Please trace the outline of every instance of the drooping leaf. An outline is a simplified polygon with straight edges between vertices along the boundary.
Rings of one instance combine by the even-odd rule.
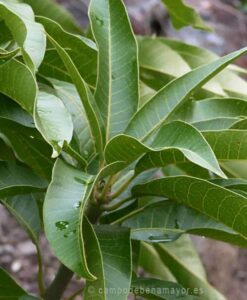
[[[89,14],[93,33],[98,46],[98,55],[99,67],[95,98],[104,119],[106,130],[106,142],[112,137],[124,131],[128,122],[137,109],[139,100],[138,81],[137,46],[125,8],[122,1],[106,0],[93,0],[90,5]]]
[[[46,195],[44,205],[44,224],[46,236],[55,254],[62,263],[80,276],[91,280],[96,278],[91,273],[88,268],[85,255],[84,244],[81,233],[81,225],[84,211],[87,200],[90,194],[93,177],[78,170],[64,163],[62,160],[58,159],[54,165],[53,176]]]
[[[88,121],[90,124],[90,128],[95,144],[96,150],[97,148],[99,154],[101,154],[103,146],[102,131],[103,130],[102,126],[101,117],[92,94],[89,88],[85,82],[80,75],[78,71],[67,52],[51,37],[49,36],[50,41],[56,49],[59,55],[63,61],[70,75],[80,97],[84,107]]]
[[[59,98],[52,94],[45,91],[39,91],[36,104],[35,113],[35,122],[38,129],[44,138],[53,148],[53,157],[57,157],[61,152],[65,143],[69,144],[72,138],[73,134],[73,125],[71,117],[69,113],[63,103]]]
[[[86,300],[93,299],[112,300],[117,298],[121,300],[127,300],[130,288],[131,280],[131,252],[130,233],[129,229],[113,226],[102,225],[94,227],[96,235],[89,240],[88,241],[88,254],[89,266],[97,277],[97,280],[92,282],[87,282],[84,293],[84,299]],[[85,233],[90,232],[87,224]]]
[[[78,23],[77,25],[75,21],[68,11],[64,9],[61,5],[56,4],[53,0],[22,0],[22,2],[29,4],[32,8],[35,14],[39,16],[43,16],[52,19],[58,23],[66,30],[71,31],[69,32],[81,33],[82,30],[80,29]]]
[[[27,292],[18,285],[14,280],[5,270],[0,267],[0,299],[3,300],[7,299],[10,300],[38,300],[38,298],[32,296],[27,294]]]
[[[185,238],[180,239],[172,243],[164,245],[165,244],[155,244],[154,247],[159,255],[161,260],[169,269],[176,279],[179,284],[186,288],[189,288],[192,294],[196,290],[196,295],[201,297],[206,300],[225,300],[225,297],[221,294],[214,288],[208,283],[204,276],[201,275],[200,270],[198,273],[198,263],[201,264],[197,254],[190,240]],[[195,290],[194,287],[199,288]],[[199,271],[201,268],[199,265]]]
[[[14,163],[0,162],[0,198],[21,194],[25,194],[35,192],[40,192],[44,190],[47,186],[46,182],[33,173],[31,170],[26,167],[13,164]]]
[[[29,68],[22,63],[14,59],[13,59],[0,66],[0,92],[5,95],[16,101],[20,106],[28,112],[32,114],[33,113],[36,96],[36,92],[37,86],[34,78]]]
[[[134,187],[132,191],[135,196],[151,195],[167,197],[192,208],[202,213],[220,223],[224,224],[245,238],[247,237],[246,222],[246,204],[247,198],[220,186],[198,178],[182,176],[177,176],[173,177],[169,177],[156,180]]]
[[[184,4],[183,0],[162,0],[162,1],[165,5],[172,19],[173,26],[177,29],[180,29],[187,26],[192,26],[197,29],[206,30],[210,30],[210,29],[204,22],[201,18],[199,14],[191,7],[187,5]]]
[[[36,72],[38,68],[41,63],[44,56],[46,45],[46,40],[44,30],[41,24],[35,22],[34,14],[30,6],[20,3],[4,0],[0,0],[0,13],[1,19],[3,19],[11,32],[14,38],[18,44],[21,48],[24,60],[32,72]]]
[[[107,162],[110,163],[116,161],[123,161],[130,163],[137,159],[142,155],[149,152],[164,150],[171,148],[179,150],[192,162],[212,171],[220,176],[225,176],[220,169],[217,161],[211,149],[202,136],[197,130],[188,124],[178,121],[163,126],[150,146],[142,143],[136,139],[129,136],[123,135],[118,136],[112,139],[108,144],[105,151],[105,157]]]
[[[144,139],[147,137],[162,124],[163,124],[170,115],[173,112],[186,101],[191,93],[204,84],[223,69],[235,59],[247,52],[246,47],[244,49],[234,52],[213,62],[198,68],[173,81],[162,89],[151,99],[139,109],[130,122],[126,130],[126,133],[139,139]]]
[[[131,228],[131,235],[133,239],[142,240],[149,242],[155,242],[163,240],[164,242],[177,239],[180,235],[187,232],[188,233],[199,235],[219,240],[243,247],[247,247],[247,240],[234,232],[234,231],[197,211],[180,204],[175,203],[172,201],[163,201],[158,204],[149,206],[132,217],[123,222],[123,226]]]
[[[97,49],[94,42],[84,37],[79,35],[75,35],[68,32],[64,31],[62,27],[54,21],[44,17],[37,17],[37,20],[42,23],[48,35],[52,37],[63,49],[68,49],[68,53],[70,57],[81,76],[91,88],[95,86],[97,72]],[[57,61],[56,55],[54,61],[54,54],[51,53],[52,57],[50,64],[48,64],[43,67],[41,66],[40,72],[44,75],[48,77],[53,77],[53,73],[51,70],[63,67]],[[72,80],[73,82],[73,76],[71,76]],[[66,67],[66,63],[64,62],[64,63]]]

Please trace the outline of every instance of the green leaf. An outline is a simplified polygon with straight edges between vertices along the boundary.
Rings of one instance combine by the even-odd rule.
[[[21,47],[22,53],[25,61],[28,66],[33,73],[36,72],[43,59],[46,47],[46,40],[44,30],[41,24],[35,22],[34,14],[30,6],[24,4],[12,2],[11,1],[1,0],[0,3],[0,16],[5,22],[19,46]]]
[[[97,277],[97,280],[92,282],[87,282],[84,293],[84,299],[87,300],[92,299],[113,300],[118,299],[123,300],[127,300],[130,288],[132,271],[131,268],[131,254],[130,229],[113,226],[102,225],[94,227],[96,234],[94,237],[88,237],[88,256],[89,266]],[[90,225],[87,225],[84,232],[88,234]]]
[[[72,138],[73,134],[73,125],[71,117],[69,113],[63,103],[59,98],[52,94],[44,91],[39,91],[36,103],[35,116],[35,120],[36,126],[44,138],[53,148],[53,152],[52,157],[57,157],[61,152],[65,143],[69,144]]]
[[[180,29],[187,26],[192,26],[197,29],[206,30],[210,30],[210,29],[204,22],[201,18],[199,14],[191,7],[184,4],[182,0],[163,0],[161,1],[165,4],[168,11],[172,19],[173,26],[177,29]]]
[[[128,17],[126,10],[122,1],[108,0],[92,0],[89,11],[92,30],[99,49],[98,59],[99,61],[99,70],[95,95],[96,100],[101,112],[105,123],[106,131],[106,142],[112,137],[124,131],[128,122],[137,109],[139,100],[138,79],[137,46],[136,42]]]
[[[175,203],[172,201],[163,201],[157,204],[149,206],[141,211],[137,214],[123,222],[123,226],[131,228],[131,235],[132,239],[141,240],[149,242],[154,242],[161,241],[168,242],[179,237],[181,234],[186,233],[194,234],[204,236],[210,238],[219,240],[243,247],[247,247],[247,240],[242,237],[232,230],[199,212],[180,204]]]
[[[87,200],[90,195],[93,177],[78,170],[64,163],[62,160],[58,159],[54,165],[53,176],[46,195],[44,205],[44,224],[46,236],[55,254],[62,263],[80,276],[91,280],[96,278],[91,273],[88,268],[85,255],[84,245],[81,228],[81,224],[85,207]]]
[[[41,136],[36,129],[26,127],[16,122],[0,117],[0,133],[4,134],[3,138],[11,147],[19,160],[27,164],[35,173],[44,178],[49,180],[51,176],[52,166],[53,168],[53,162],[50,158],[52,152],[50,146],[45,143]]]
[[[17,60],[13,59],[0,66],[0,92],[16,101],[21,107],[31,114],[33,113],[36,96],[36,92],[37,86],[34,77],[28,67]]]
[[[7,299],[10,300],[38,300],[38,298],[33,297],[27,294],[27,292],[19,286],[5,270],[0,267],[0,299],[3,300]]]
[[[0,196],[1,198],[9,196],[13,196],[19,194],[25,194],[35,192],[39,192],[43,191],[46,187],[46,182],[41,179],[36,175],[29,169],[23,166],[16,165],[11,163],[0,162]]]
[[[191,93],[204,84],[223,69],[234,60],[247,52],[246,47],[244,49],[234,52],[213,62],[198,68],[173,81],[163,88],[151,99],[139,109],[130,122],[125,133],[140,139],[144,139],[150,135],[155,130],[166,121],[167,118],[182,104],[186,101]]]
[[[185,290],[183,286],[177,284],[177,283],[150,278],[140,278],[133,280],[131,286],[135,295],[139,295],[143,297],[144,295],[145,299],[158,299],[173,300],[177,299],[190,300],[199,299],[199,298],[192,296],[187,293],[189,292]]]
[[[247,198],[236,193],[204,180],[192,177],[179,176],[164,178],[152,181],[145,184],[134,187],[132,191],[135,197],[146,195],[161,196],[170,198],[180,203],[190,207],[202,213],[216,221],[222,223],[241,235],[243,238],[247,238],[246,221],[246,208]]]
[[[0,48],[0,66],[13,58],[17,55],[20,49],[21,48],[17,48],[11,51],[2,51],[4,50]]]
[[[197,254],[189,239],[180,239],[175,242],[166,245],[162,244],[155,244],[154,247],[159,255],[161,260],[169,269],[175,277],[179,284],[183,285],[185,288],[189,288],[191,292],[196,291],[196,295],[200,292],[199,296],[206,300],[225,300],[225,297],[222,295],[208,283],[204,277],[197,271],[198,267],[199,259]],[[201,268],[199,265],[199,271]],[[194,288],[197,287],[197,289]]]
[[[42,16],[52,19],[58,23],[66,30],[71,31],[69,32],[81,33],[82,31],[76,23],[74,19],[67,10],[62,7],[62,6],[57,4],[52,0],[22,0],[22,2],[24,2],[30,5],[34,11],[35,15]]]
[[[219,175],[224,177],[224,175],[220,169],[217,161],[211,149],[201,134],[194,128],[188,124],[178,121],[162,126],[150,147],[142,143],[136,139],[129,136],[123,135],[118,136],[112,139],[108,144],[105,151],[105,157],[107,162],[110,163],[116,161],[124,161],[128,163],[131,163],[142,155],[148,152],[164,150],[171,148],[179,150],[184,154],[187,159]]]
[[[96,82],[97,70],[97,50],[96,46],[94,42],[82,36],[78,35],[72,34],[63,30],[61,26],[52,20],[48,19],[44,17],[37,17],[37,19],[44,27],[48,35],[54,39],[60,46],[66,50],[81,76],[86,82],[90,87],[94,87]],[[51,61],[50,59],[51,66],[46,64],[46,66],[42,68],[42,64],[41,67],[40,72],[44,75],[48,77],[53,77],[53,73],[52,70],[59,68],[63,68],[55,56],[54,60],[54,54],[51,53]],[[73,77],[70,73],[72,80],[73,82]],[[65,61],[64,63],[65,67],[66,65]],[[67,66],[64,71],[66,71]],[[54,78],[61,79],[56,77]]]
[[[93,137],[92,137],[90,129],[90,125],[87,119],[84,108],[76,89],[74,85],[70,83],[49,78],[49,80],[52,84],[54,88],[56,93],[60,98],[63,102],[67,109],[70,113],[73,121],[74,129],[74,136],[80,153],[84,158],[88,160],[94,156],[96,152],[95,145],[93,141]]]
[[[88,121],[90,124],[90,128],[93,139],[95,143],[95,146],[99,154],[101,154],[103,146],[102,134],[101,130],[103,130],[102,127],[100,115],[94,99],[92,94],[89,88],[85,82],[80,75],[78,71],[67,52],[52,38],[49,36],[50,41],[56,49],[59,55],[63,61],[72,79],[72,80],[76,87],[77,91],[80,96],[82,102],[87,116]]]
[[[15,158],[14,154],[9,146],[1,139],[0,140],[0,161],[7,161],[14,162],[15,160]]]

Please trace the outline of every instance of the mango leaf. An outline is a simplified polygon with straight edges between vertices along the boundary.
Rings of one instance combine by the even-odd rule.
[[[35,114],[35,120],[36,126],[44,138],[53,148],[53,152],[52,157],[57,157],[61,152],[65,143],[69,144],[72,138],[73,134],[73,125],[71,117],[69,113],[60,99],[54,95],[45,91],[39,91],[36,103]]]
[[[27,294],[27,292],[18,285],[14,280],[5,270],[0,267],[0,299],[19,300],[38,300],[38,298],[32,296]]]
[[[247,52],[246,48],[232,53],[211,63],[198,68],[173,81],[159,91],[156,95],[140,108],[138,112],[134,115],[127,128],[126,133],[142,140],[147,137],[163,123],[165,122],[172,112],[185,102],[191,93],[204,84],[223,69],[235,59]]]
[[[15,158],[14,154],[9,146],[1,139],[0,140],[0,161],[7,161],[14,162],[15,160]]]
[[[84,300],[93,299],[112,300],[117,298],[121,300],[127,300],[130,288],[132,271],[131,268],[131,252],[130,233],[129,229],[113,226],[102,225],[94,227],[95,233],[90,230],[90,224],[86,224],[85,229],[85,237],[91,231],[90,235],[87,238],[88,255],[87,256],[90,268],[98,278],[92,282],[87,282],[84,292]]]
[[[135,295],[144,296],[146,300],[147,299],[160,299],[171,300],[180,299],[189,300],[200,299],[198,296],[198,298],[188,294],[186,290],[184,290],[184,287],[178,284],[173,282],[165,281],[160,280],[151,278],[138,278],[134,280],[133,280],[131,285],[133,291]]]
[[[185,236],[174,242],[165,245],[163,244],[155,244],[152,248],[154,252],[159,256],[160,261],[160,265],[166,265],[174,277],[175,275],[175,280],[184,287],[189,290],[191,294],[197,297],[205,299],[226,299],[208,283],[206,277],[205,272],[202,265],[197,253],[189,237]],[[193,289],[196,285],[197,289]],[[164,252],[164,257],[162,256]],[[164,260],[167,259],[167,262]]]
[[[84,107],[90,127],[91,133],[92,134],[96,149],[98,150],[98,153],[102,153],[103,143],[101,130],[103,130],[102,126],[101,117],[92,94],[89,88],[85,82],[80,75],[78,71],[67,52],[51,37],[49,35],[49,39],[53,45],[56,49],[60,57],[63,61],[70,75],[80,97]]]
[[[36,84],[35,79],[32,74],[28,67],[17,60],[13,59],[0,66],[0,92],[5,95],[16,101],[21,107],[31,114],[33,113],[36,96],[37,85]]]
[[[74,129],[74,137],[78,146],[80,154],[86,159],[89,160],[94,155],[96,151],[90,129],[90,125],[87,119],[84,108],[81,101],[76,89],[74,85],[70,83],[50,78],[48,79],[52,84],[54,88],[56,93],[60,98],[63,102],[67,109],[70,113],[72,118]]]
[[[87,200],[90,195],[93,177],[78,170],[64,163],[62,160],[58,159],[54,165],[53,176],[46,195],[44,205],[44,225],[46,236],[55,254],[62,263],[81,277],[83,277],[91,280],[96,278],[91,273],[88,268],[85,255],[84,244],[81,231],[81,225],[84,211]]]
[[[145,195],[162,196],[170,198],[180,203],[190,207],[202,213],[216,221],[222,223],[241,235],[243,238],[247,238],[246,222],[246,204],[247,198],[236,193],[202,179],[187,176],[176,176],[174,177],[169,177],[151,181],[145,184],[134,187],[132,191],[133,195],[137,197]]]
[[[53,0],[22,0],[22,2],[29,4],[32,8],[35,14],[35,15],[42,16],[52,19],[58,23],[66,30],[76,33],[82,33],[82,31],[79,27],[79,26],[75,21],[73,17],[71,16],[69,12],[60,5],[56,4]]]
[[[43,59],[46,47],[46,39],[44,31],[42,25],[36,22],[31,7],[25,4],[17,3],[4,0],[0,0],[0,14],[2,19],[3,19],[10,30],[14,38],[18,44],[21,48],[24,60],[32,72],[36,72]]]
[[[92,0],[90,6],[89,13],[92,29],[99,51],[98,57],[99,63],[99,67],[95,98],[104,119],[106,130],[106,142],[112,137],[124,131],[128,122],[137,109],[139,100],[137,50],[137,45],[124,5],[122,1],[106,0]]]
[[[172,19],[173,26],[177,29],[180,29],[187,26],[192,26],[197,29],[206,30],[210,30],[210,29],[204,22],[201,18],[199,14],[191,7],[184,4],[182,0],[175,0],[177,1],[169,0],[162,0],[162,1],[165,5]]]
[[[22,166],[16,165],[12,163],[0,162],[0,196],[1,198],[9,196],[13,196],[19,194],[25,194],[35,192],[42,192],[47,186],[46,182],[33,173],[29,168]]]
[[[223,118],[208,119],[210,120],[201,121],[193,123],[193,126],[202,132],[204,131],[208,131],[225,130],[230,129],[237,123],[242,119],[235,118],[221,117]]]
[[[193,246],[190,240],[185,238],[180,239],[172,243],[166,244],[155,244],[154,247],[159,255],[162,262],[168,267],[171,272],[175,277],[179,284],[186,288],[189,288],[191,293],[196,292],[195,294],[200,296],[206,300],[225,300],[225,297],[221,294],[209,284],[203,274],[203,276],[197,271],[198,265],[199,259]],[[198,289],[194,290],[195,285]],[[198,268],[201,269],[201,267]]]
[[[10,120],[0,116],[0,132],[3,136],[2,137],[6,142],[13,150],[16,156],[20,161],[24,162],[38,175],[44,178],[49,180],[51,176],[51,172],[53,164],[53,162],[50,157],[52,152],[50,146],[44,141],[39,133],[36,129],[28,127],[22,125],[17,122]],[[26,154],[28,150],[28,155]]]
[[[94,88],[96,80],[97,72],[97,50],[96,46],[94,42],[82,36],[72,34],[63,30],[61,26],[52,20],[48,19],[44,17],[37,17],[37,20],[42,23],[48,35],[52,37],[63,49],[68,49],[68,53],[70,57],[80,74],[82,78],[86,81],[89,86]],[[44,75],[48,77],[53,77],[52,69],[61,68],[61,64],[57,63],[57,59],[54,60],[54,55],[53,53],[51,63],[53,66],[46,64],[44,68],[41,67],[40,72]],[[64,62],[64,63],[66,67],[66,63]]]
[[[106,161],[109,163],[116,161],[123,161],[130,163],[137,159],[142,155],[148,152],[164,150],[171,148],[179,150],[191,161],[219,175],[224,177],[224,175],[220,169],[217,161],[211,149],[202,136],[197,130],[188,124],[178,121],[163,126],[155,138],[150,147],[134,138],[124,135],[119,135],[111,140],[106,147],[105,154]]]
[[[207,99],[200,101],[191,101],[182,106],[170,118],[170,120],[182,120],[188,123],[196,123],[204,121],[214,120],[218,118],[234,118],[235,122],[237,121],[236,118],[247,117],[247,101],[242,99],[234,98],[210,98],[212,99]]]
[[[219,240],[239,246],[246,247],[247,245],[247,239],[245,239],[227,227],[206,216],[199,212],[180,204],[175,203],[172,201],[163,201],[157,204],[149,206],[132,217],[123,222],[123,226],[131,228],[131,235],[132,239],[141,240],[148,242],[155,242],[159,241],[168,242],[177,239],[181,234],[186,233],[201,235],[210,238]]]

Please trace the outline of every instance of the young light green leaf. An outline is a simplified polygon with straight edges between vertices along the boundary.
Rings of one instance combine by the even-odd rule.
[[[34,77],[29,68],[22,63],[14,59],[13,59],[0,66],[0,92],[5,95],[16,101],[21,107],[31,114],[33,113],[36,96],[37,85]]]
[[[236,193],[202,179],[186,176],[177,176],[173,177],[169,177],[156,180],[134,187],[132,192],[135,197],[146,195],[163,196],[175,200],[180,203],[190,207],[227,226],[245,238],[247,237],[246,216],[247,212],[246,208],[247,198],[244,197]]]
[[[126,130],[126,134],[128,134],[142,140],[149,136],[152,132],[162,125],[171,114],[173,112],[186,101],[191,93],[204,84],[223,69],[234,60],[247,52],[246,47],[244,49],[234,52],[213,62],[198,68],[173,81],[163,88],[151,99],[139,109],[130,122]]]
[[[89,266],[95,273],[97,277],[97,280],[92,282],[87,282],[84,293],[84,299],[88,300],[97,298],[103,300],[113,300],[117,298],[121,300],[127,300],[130,288],[132,271],[131,268],[131,254],[130,229],[113,226],[102,225],[94,227],[95,233],[93,238],[94,243],[88,239],[88,252]],[[85,232],[86,233],[90,232],[88,228]],[[97,247],[95,242],[97,238]]]
[[[181,151],[187,159],[198,165],[210,170],[220,176],[224,177],[212,150],[203,137],[196,129],[188,124],[178,121],[163,126],[158,133],[150,147],[134,138],[126,135],[120,135],[112,139],[108,144],[105,150],[105,157],[107,162],[110,163],[116,161],[123,161],[130,163],[137,159],[142,155],[148,152],[158,151],[173,148]]]
[[[45,35],[44,30],[41,24],[35,22],[35,18],[31,7],[25,4],[3,0],[0,0],[0,16],[5,22],[12,34],[14,38],[18,44],[21,48],[24,60],[32,72],[36,72],[43,59],[46,47],[46,39]]]
[[[165,242],[177,239],[181,234],[186,233],[194,234],[204,236],[210,238],[219,240],[233,244],[242,247],[247,247],[247,239],[242,237],[232,230],[199,212],[180,204],[174,203],[174,201],[163,201],[157,204],[149,206],[135,215],[131,217],[122,223],[123,226],[131,228],[131,235],[132,239],[141,240],[151,243],[163,240]]]
[[[225,297],[221,294],[214,288],[208,283],[204,276],[201,276],[201,272],[199,274],[197,270],[199,265],[199,269],[201,270],[201,263],[199,258],[190,240],[185,237],[174,242],[166,245],[162,244],[155,244],[154,247],[159,255],[162,262],[167,266],[178,282],[180,284],[184,287],[190,289],[192,294],[195,290],[197,296],[201,296],[206,300],[225,300]],[[199,289],[194,290],[195,285]]]
[[[81,225],[84,211],[87,200],[90,194],[93,180],[93,176],[84,173],[64,163],[62,160],[58,159],[54,166],[52,180],[48,188],[44,204],[44,224],[46,236],[55,254],[62,263],[70,269],[80,276],[90,280],[95,279],[94,275],[89,271],[85,255],[84,244],[83,238],[81,234]]]
[[[126,10],[122,1],[108,0],[92,0],[89,11],[92,30],[99,49],[98,59],[99,63],[99,70],[95,95],[96,101],[99,107],[105,122],[106,132],[106,142],[112,137],[124,131],[128,122],[137,109],[139,100],[137,50],[137,45],[128,17]]]
[[[14,300],[26,300],[24,299],[31,300],[38,300],[38,298],[32,296],[27,294],[27,292],[18,285],[14,280],[5,270],[0,267],[0,299],[5,300],[5,299]]]
[[[89,88],[85,82],[82,78],[67,52],[51,37],[49,36],[50,41],[56,49],[60,57],[63,61],[70,75],[80,97],[83,104],[88,121],[90,124],[90,128],[95,144],[95,146],[99,154],[101,154],[103,147],[102,130],[103,130],[102,126],[101,117],[92,94]]]
[[[40,90],[37,98],[35,112],[35,116],[34,116],[37,129],[38,129],[44,138],[53,148],[53,152],[52,157],[54,158],[58,156],[61,152],[65,143],[69,144],[72,138],[73,134],[73,123],[70,115],[63,103],[59,98],[52,94],[45,91]]]
[[[21,48],[17,48],[11,51],[2,51],[4,50],[0,48],[0,66],[5,63],[12,59],[13,58],[17,55],[20,49]]]
[[[82,33],[82,31],[79,27],[70,13],[60,5],[56,4],[53,0],[20,0],[30,5],[37,16],[43,16],[52,19],[58,23],[66,30],[76,33]]]
[[[210,30],[210,29],[204,22],[201,18],[199,14],[191,7],[184,4],[183,0],[163,0],[161,1],[165,4],[168,11],[172,19],[173,26],[177,29],[180,29],[187,26],[192,26],[197,29],[206,30]]]

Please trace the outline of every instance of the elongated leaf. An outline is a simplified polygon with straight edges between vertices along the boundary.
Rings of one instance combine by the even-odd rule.
[[[68,11],[64,9],[61,5],[56,4],[53,0],[22,0],[22,2],[29,4],[32,8],[35,14],[35,15],[42,16],[52,19],[58,23],[66,30],[77,33],[81,33],[81,30],[78,25]]]
[[[151,195],[168,197],[195,209],[196,210],[217,221],[224,224],[245,238],[247,237],[246,222],[246,209],[247,198],[214,184],[204,180],[192,177],[180,176],[175,177],[171,177],[155,180],[145,184],[134,187],[132,191],[135,196]]]
[[[13,50],[8,52],[6,51],[2,51],[4,50],[0,49],[0,66],[13,58],[18,54],[19,50],[19,48],[17,48]]]
[[[91,132],[94,139],[96,149],[98,150],[98,153],[102,153],[103,144],[102,135],[102,127],[100,115],[92,94],[89,88],[84,81],[80,75],[78,71],[67,52],[53,39],[49,37],[50,40],[56,49],[59,55],[63,61],[72,79],[72,80],[76,87],[78,94],[79,94],[85,110],[90,127]]]
[[[51,20],[44,17],[37,17],[37,20],[42,23],[47,33],[64,49],[68,49],[68,53],[71,59],[82,77],[90,86],[90,87],[94,87],[96,82],[97,68],[97,51],[96,46],[94,42],[82,36],[78,35],[71,34],[63,30],[61,26],[54,21]],[[40,73],[49,77],[53,77],[52,69],[62,68],[61,63],[57,62],[56,55],[54,61],[54,53],[50,61],[51,65],[46,64],[43,68],[41,65]],[[73,82],[73,76],[71,76],[72,80]],[[64,63],[66,67],[66,63],[64,62]],[[54,78],[61,79],[56,77]]]
[[[15,158],[14,154],[9,146],[1,139],[0,140],[0,161],[7,161],[14,162],[15,160]]]
[[[79,96],[76,89],[74,85],[69,83],[53,79],[49,79],[53,86],[58,96],[60,97],[67,109],[70,113],[73,121],[74,129],[74,137],[78,146],[80,154],[86,159],[90,159],[94,155],[96,150],[91,133],[90,129],[90,125],[85,114],[85,111]]]
[[[150,147],[129,136],[121,135],[112,139],[107,146],[105,152],[106,161],[109,163],[116,161],[124,161],[128,163],[131,163],[142,155],[148,152],[163,150],[171,148],[178,149],[191,161],[224,177],[224,175],[220,169],[217,161],[211,149],[202,136],[195,128],[185,123],[177,121],[166,125],[162,127],[155,139],[152,143]]]
[[[1,0],[0,3],[0,15],[10,30],[14,38],[21,48],[25,62],[28,65],[32,72],[36,72],[44,56],[46,45],[46,40],[44,31],[42,25],[36,22],[35,21],[33,12],[30,6],[24,4],[12,2],[11,1]]]
[[[38,298],[28,295],[26,291],[19,286],[5,270],[0,267],[0,299],[5,300],[5,299],[12,300],[38,300]]]
[[[137,46],[133,32],[124,6],[122,1],[106,0],[92,0],[89,11],[90,19],[93,33],[99,49],[99,70],[95,97],[105,122],[106,132],[106,141],[110,138],[124,131],[127,123],[137,109],[139,100],[138,81]]]
[[[139,278],[132,281],[132,288],[135,295],[145,296],[146,299],[159,299],[172,300],[179,299],[190,300],[199,299],[199,298],[189,295],[187,291],[185,290],[184,292],[184,287],[175,283],[156,279],[148,278]]]
[[[171,201],[165,201],[158,204],[146,208],[138,214],[123,222],[123,225],[132,229],[131,233],[133,239],[142,240],[149,242],[166,241],[178,238],[180,234],[187,232],[188,233],[199,235],[215,239],[220,240],[240,246],[245,247],[247,246],[247,240],[243,238],[227,227],[206,216],[201,213],[194,210],[183,205],[178,204]]]
[[[176,109],[182,104],[183,104],[191,93],[204,84],[223,69],[235,59],[247,52],[246,47],[244,49],[237,51],[215,61],[207,65],[198,68],[173,81],[162,89],[136,113],[130,122],[127,128],[126,133],[140,139],[144,139],[148,136],[163,123],[170,115]]]
[[[36,95],[36,90],[37,88],[35,80],[30,70],[25,65],[18,61],[13,59],[0,66],[0,92],[16,101],[20,106],[28,112],[32,114],[33,112]]]
[[[154,246],[164,264],[168,267],[177,280],[179,284],[183,285],[185,288],[189,288],[191,293],[196,290],[193,288],[197,286],[196,293],[197,296],[199,292],[199,296],[206,300],[223,300],[226,298],[216,290],[197,272],[194,270],[197,266],[198,260],[195,250],[190,241],[185,239],[180,239],[177,241],[166,245],[160,244],[155,244]]]
[[[65,143],[69,144],[72,138],[73,132],[73,125],[71,117],[69,113],[65,107],[63,103],[59,98],[52,94],[44,91],[39,91],[36,104],[35,115],[35,122],[38,129],[45,139],[53,148],[53,157],[57,157],[61,152]]]
[[[53,172],[53,176],[47,192],[44,204],[44,225],[47,238],[55,254],[61,262],[80,276],[91,280],[95,278],[88,269],[85,254],[83,241],[81,235],[81,224],[85,207],[92,183],[93,177],[78,170],[64,163],[62,160],[58,159],[55,164]]]
[[[93,238],[98,240],[98,245],[89,242],[89,258],[90,266],[96,275],[98,280],[92,282],[88,282],[85,288],[84,297],[85,300],[92,299],[112,300],[117,298],[121,300],[127,300],[130,288],[131,280],[131,254],[130,233],[129,229],[118,227],[104,225],[100,226],[96,226],[95,229],[96,234]],[[85,230],[88,234],[89,229]]]
[[[197,29],[205,30],[209,30],[209,28],[204,22],[201,18],[199,14],[191,7],[184,4],[185,3],[181,0],[163,0],[161,1],[165,4],[168,11],[171,16],[173,24],[173,25],[176,29],[180,29],[186,26],[192,26]]]
[[[43,191],[46,187],[46,182],[41,179],[37,176],[29,169],[25,167],[12,164],[13,163],[0,162],[0,196],[1,198],[14,195],[21,194],[25,194],[33,192],[38,192]]]

